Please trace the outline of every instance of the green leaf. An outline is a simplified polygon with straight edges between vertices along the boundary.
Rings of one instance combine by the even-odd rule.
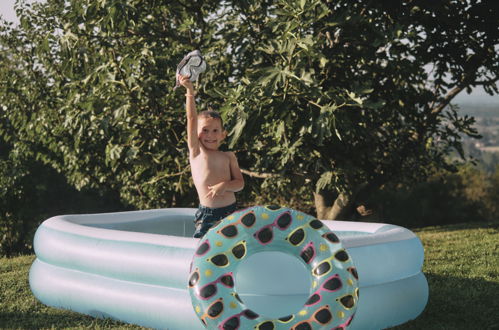
[[[245,127],[246,127],[246,123],[248,116],[244,111],[240,111],[239,114],[236,124],[230,133],[229,136],[231,136],[229,147],[229,148],[233,149],[236,144],[241,136]]]
[[[322,173],[320,177],[317,181],[316,186],[316,192],[317,192],[325,188],[332,183],[333,173],[332,171],[327,171],[323,173]]]
[[[347,94],[350,98],[351,99],[360,105],[364,104],[363,103],[362,99],[353,92],[347,92]]]
[[[304,11],[305,7],[307,0],[300,0],[300,7],[302,11],[303,9]]]

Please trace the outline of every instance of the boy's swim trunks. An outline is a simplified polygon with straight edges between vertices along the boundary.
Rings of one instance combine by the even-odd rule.
[[[220,220],[221,220],[237,210],[237,206],[235,202],[234,204],[219,208],[211,208],[201,205],[199,205],[198,209],[195,215],[195,219],[194,221],[196,229],[193,238],[200,238],[204,236],[212,226],[213,226]]]

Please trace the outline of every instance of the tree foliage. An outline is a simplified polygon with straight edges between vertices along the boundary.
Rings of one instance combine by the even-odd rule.
[[[477,137],[473,118],[459,116],[455,109],[447,106],[455,95],[467,88],[482,85],[488,93],[497,93],[498,61],[498,36],[491,1],[441,1],[436,4],[419,1],[405,1],[396,5],[380,2],[346,1],[275,1],[262,6],[235,4],[231,12],[233,21],[242,16],[239,25],[227,26],[225,35],[230,35],[235,63],[245,63],[235,73],[238,86],[221,93],[226,101],[223,109],[229,118],[235,118],[231,145],[238,145],[247,152],[244,161],[257,176],[266,177],[294,178],[290,189],[300,184],[309,185],[315,196],[317,211],[322,218],[349,217],[357,203],[385,184],[392,182],[422,180],[432,168],[455,169],[446,156],[453,149],[462,154],[461,133]]]
[[[2,131],[8,138],[15,137],[18,149],[29,153],[64,174],[76,188],[91,187],[110,187],[121,192],[123,200],[138,207],[156,207],[174,204],[177,196],[184,196],[189,175],[183,138],[182,101],[172,91],[175,68],[179,59],[198,42],[202,33],[203,17],[214,10],[215,6],[207,3],[191,11],[178,2],[110,1],[49,1],[30,7],[26,3],[18,9],[21,25],[19,29],[6,29],[3,38],[3,46],[9,54],[10,69],[4,70],[2,102],[4,112]]]
[[[38,4],[18,3],[19,28],[2,23],[0,41],[2,64],[0,75],[0,134],[11,150],[40,161],[61,172],[74,187],[108,188],[120,192],[123,201],[138,208],[164,207],[192,204],[195,200],[187,159],[183,98],[172,90],[176,64],[191,49],[200,49],[207,57],[209,68],[199,84],[199,107],[220,109],[230,131],[228,146],[235,150],[246,174],[265,181],[250,181],[254,194],[286,191],[291,195],[298,191],[306,202],[314,199],[319,216],[326,218],[350,217],[354,206],[380,187],[390,182],[418,180],[425,176],[430,168],[453,168],[446,156],[451,149],[461,151],[461,134],[476,135],[473,118],[460,116],[448,103],[462,90],[480,85],[489,93],[497,93],[498,41],[496,18],[491,1],[404,1],[394,5],[388,2],[295,0],[233,1],[48,0]]]
[[[372,207],[377,209],[371,218],[375,221],[379,221],[380,217],[390,219],[392,223],[409,227],[418,227],[468,222],[491,221],[495,222],[499,219],[497,201],[499,197],[499,166],[493,173],[489,173],[467,164],[459,167],[457,172],[451,173],[442,170],[434,174],[424,182],[411,185],[400,185],[385,187],[371,198]]]
[[[50,167],[26,155],[15,152],[0,137],[0,255],[13,256],[22,253],[32,252],[32,244],[35,231],[41,221],[56,215],[69,213],[122,211],[128,208],[120,202],[117,192],[104,189],[97,191],[86,189],[77,191],[67,183],[65,178]]]

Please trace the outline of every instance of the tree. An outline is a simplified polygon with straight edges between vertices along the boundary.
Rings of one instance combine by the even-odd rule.
[[[477,131],[472,126],[474,119],[467,116],[460,117],[450,103],[459,92],[480,85],[490,94],[497,93],[498,65],[498,33],[492,1],[441,1],[434,3],[419,1],[405,1],[398,4],[370,1],[276,1],[262,6],[237,4],[232,12],[233,21],[242,16],[238,28],[227,27],[223,35],[231,35],[234,62],[239,64],[235,80],[241,82],[237,87],[222,94],[227,101],[225,109],[228,117],[238,118],[230,144],[241,146],[248,153],[243,164],[252,164],[248,174],[267,179],[271,177],[295,178],[293,185],[308,184],[313,192],[318,216],[326,219],[351,218],[357,205],[368,199],[372,192],[387,183],[420,180],[433,168],[456,169],[446,156],[453,148],[462,155],[461,134],[477,137]],[[430,65],[432,72],[425,70]]]
[[[14,150],[22,150],[63,173],[75,187],[109,187],[120,192],[123,200],[140,208],[185,205],[194,201],[187,162],[182,97],[172,91],[175,66],[185,53],[197,47],[207,54],[209,69],[200,82],[200,108],[219,108],[230,129],[229,147],[235,149],[246,174],[264,180],[263,185],[276,184],[281,190],[306,189],[313,194],[318,216],[330,219],[351,217],[357,204],[368,198],[371,193],[388,182],[418,180],[432,167],[453,168],[445,156],[452,148],[461,151],[461,134],[475,135],[472,118],[459,116],[449,103],[460,91],[479,85],[490,93],[497,93],[498,55],[495,50],[498,40],[492,1],[405,1],[396,5],[373,1],[202,1],[198,2],[121,0],[79,1],[48,0],[33,7],[20,3],[21,26],[17,28],[3,24],[0,43],[9,65],[1,66],[0,133],[7,140],[15,138]]]
[[[52,0],[31,6],[25,3],[19,3],[20,28],[4,25],[1,43],[9,65],[3,66],[0,99],[3,110],[0,120],[0,132],[10,139],[14,137],[16,141],[15,149],[30,154],[64,174],[77,189],[107,187],[121,192],[124,201],[140,208],[165,206],[194,199],[185,190],[190,178],[183,135],[184,127],[182,100],[172,92],[176,65],[186,52],[210,39],[210,29],[203,19],[217,8],[218,1],[189,6],[176,1],[156,2],[130,1],[71,1]]]

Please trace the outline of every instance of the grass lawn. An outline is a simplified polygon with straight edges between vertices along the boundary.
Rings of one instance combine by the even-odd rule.
[[[392,329],[499,329],[499,223],[477,223],[425,228],[415,231],[421,239],[425,247],[425,261],[424,270],[430,286],[430,298],[424,313],[415,320]],[[73,329],[77,328],[98,329],[143,329],[139,327],[110,320],[96,319],[71,312],[56,309],[42,305],[31,294],[28,283],[28,273],[35,256],[24,256],[10,259],[0,259],[0,329]]]

